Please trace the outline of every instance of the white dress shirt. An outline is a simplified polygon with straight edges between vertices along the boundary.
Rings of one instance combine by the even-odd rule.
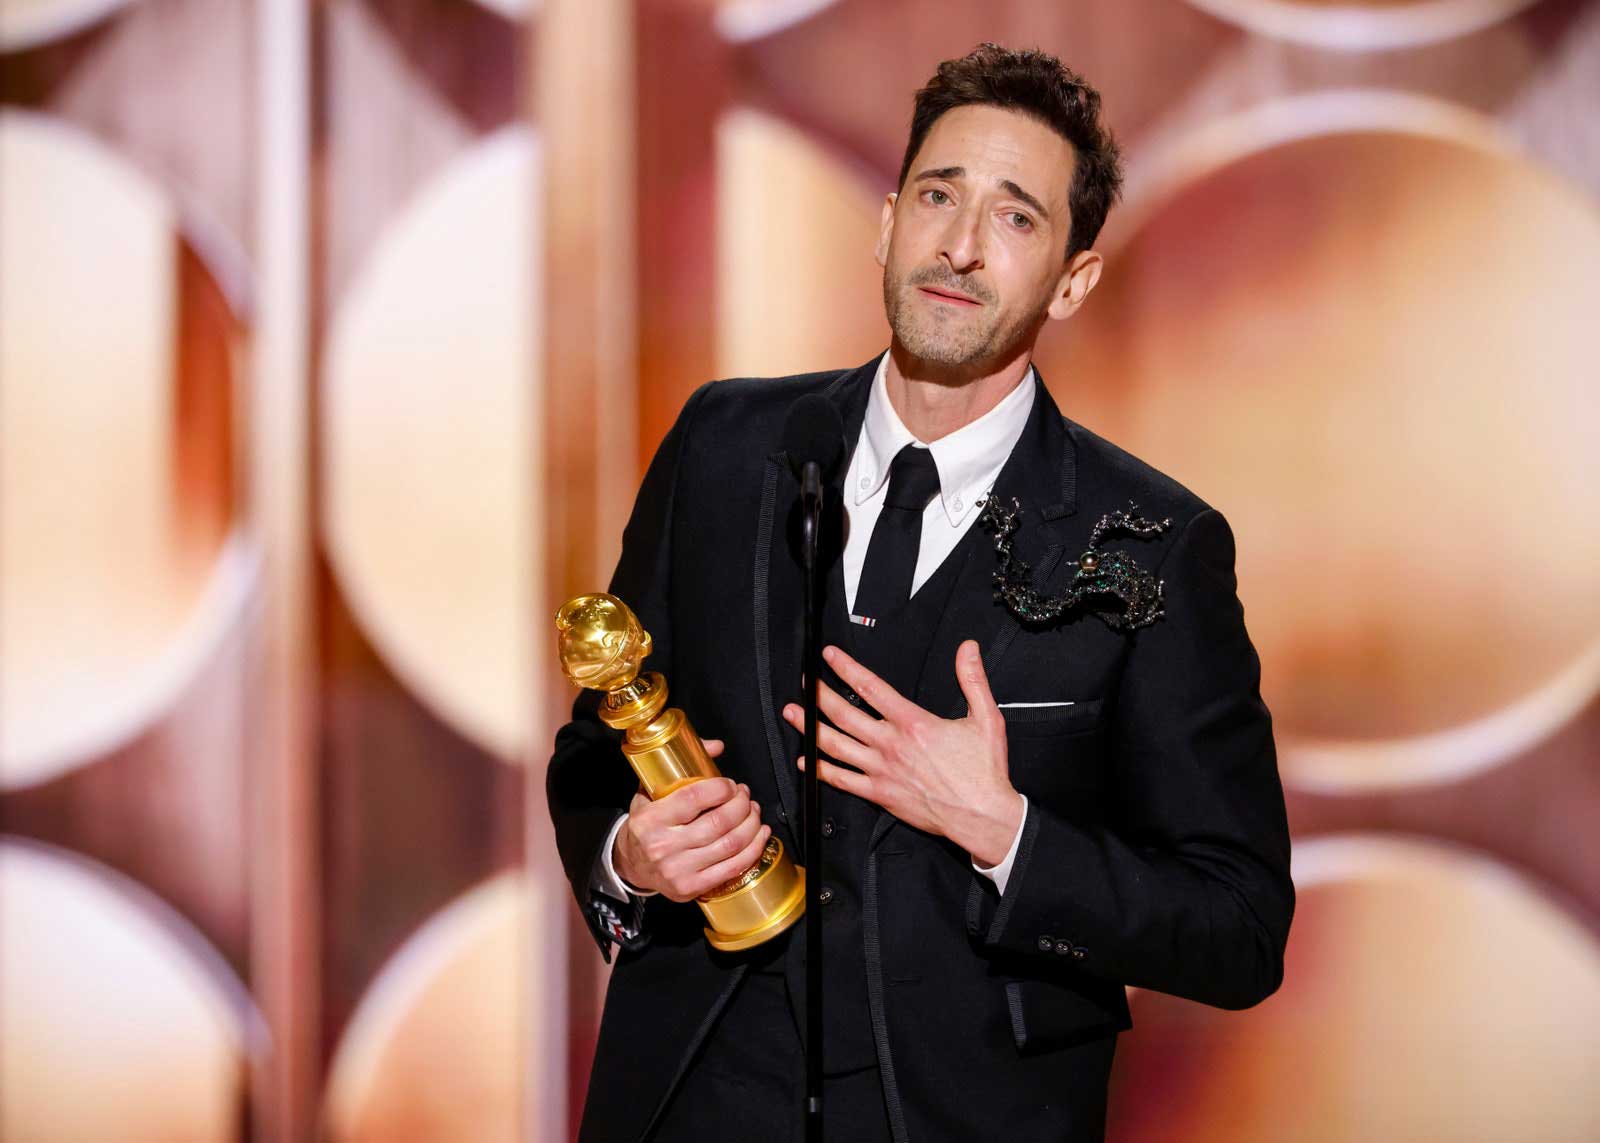
[[[853,607],[873,529],[886,498],[889,470],[893,458],[908,442],[931,450],[940,481],[940,493],[931,500],[924,511],[917,562],[911,588],[913,595],[934,573],[980,514],[977,505],[988,493],[1021,436],[1033,407],[1035,386],[1032,366],[1013,391],[980,418],[931,443],[919,442],[897,414],[888,395],[886,377],[888,352],[879,359],[862,426],[843,485],[847,532],[842,564],[847,606]],[[613,826],[602,849],[602,871],[596,873],[596,887],[621,900],[650,894],[627,888],[615,871],[613,860],[614,841],[626,819],[625,815]],[[1017,853],[1022,831],[1020,824],[1005,857],[992,868],[973,863],[974,870],[992,879],[1003,894]],[[1027,798],[1023,795],[1023,813],[1026,818]]]
[[[913,595],[932,576],[979,515],[978,503],[986,496],[1024,430],[1034,401],[1034,375],[1031,366],[1020,384],[985,415],[928,445],[917,440],[900,418],[887,394],[887,352],[880,360],[872,384],[861,432],[842,486],[848,524],[842,563],[847,605],[853,608],[871,536],[885,501],[891,461],[907,443],[930,449],[939,476],[940,492],[924,509],[919,550],[911,587]]]

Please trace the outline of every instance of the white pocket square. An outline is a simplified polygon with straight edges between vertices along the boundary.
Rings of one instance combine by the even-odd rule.
[[[1001,709],[1044,708],[1054,708],[1067,707],[1075,705],[1075,701],[1053,701],[1049,702],[1003,702],[997,703],[997,707]]]

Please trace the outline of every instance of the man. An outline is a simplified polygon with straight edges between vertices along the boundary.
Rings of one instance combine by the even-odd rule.
[[[557,738],[547,786],[563,861],[603,951],[623,945],[609,989],[584,1122],[586,1140],[771,1140],[799,1138],[804,965],[801,927],[744,955],[709,949],[694,899],[751,864],[771,831],[800,859],[800,576],[792,549],[799,494],[780,444],[786,411],[802,394],[824,393],[846,423],[842,556],[831,567],[821,692],[825,854],[806,873],[822,880],[825,959],[824,1112],[829,1140],[1099,1139],[1116,1033],[1130,1025],[1124,985],[1150,988],[1229,1008],[1255,1004],[1277,988],[1293,902],[1285,813],[1257,662],[1235,593],[1233,538],[1221,515],[1174,482],[1062,416],[1029,364],[1038,333],[1081,307],[1102,271],[1092,245],[1120,183],[1117,149],[1099,122],[1098,94],[1051,56],[987,46],[942,65],[917,99],[897,192],[886,197],[877,251],[893,342],[884,357],[852,370],[705,386],[690,399],[645,476],[611,589],[631,605],[655,640],[652,660],[728,775],[647,802],[586,693]],[[1122,599],[1102,591],[1065,606],[1102,561],[1127,573]],[[1145,522],[1117,532],[1110,512]]]

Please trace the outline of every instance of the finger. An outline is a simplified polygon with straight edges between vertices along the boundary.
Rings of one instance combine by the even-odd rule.
[[[754,809],[759,817],[759,810],[744,791],[728,801],[703,814],[690,824],[671,827],[675,836],[675,849],[689,850],[710,844],[739,825]]]
[[[824,759],[817,772],[818,780],[843,791],[876,802],[872,795],[873,784],[869,776],[829,763]],[[802,771],[807,767],[805,757],[797,758],[797,764]]]
[[[960,646],[956,654],[955,669],[958,683],[967,701],[969,716],[990,723],[1003,718],[990,690],[978,643],[974,640],[966,640]]]
[[[851,706],[824,685],[822,689],[826,693],[819,704],[822,713],[856,740],[873,745],[876,737],[883,734],[883,724],[873,717]],[[805,710],[794,703],[787,703],[782,710],[784,721],[800,733],[805,733]],[[818,722],[818,731],[825,724]]]
[[[743,850],[763,827],[758,812],[752,809],[733,828],[723,831],[707,843],[684,851],[676,862],[684,872],[691,875],[707,869],[727,859]]]
[[[668,825],[684,825],[694,820],[707,810],[722,804],[737,794],[737,786],[731,779],[721,777],[695,781],[674,791],[653,803],[656,810],[654,817],[658,822]]]
[[[628,810],[629,817],[635,816],[652,804],[650,799],[641,791],[635,793],[631,801]]]
[[[835,725],[858,740],[875,746],[886,730],[883,722],[848,702],[824,681],[819,684],[819,708]]]
[[[818,695],[820,713],[827,717],[837,726],[864,743],[875,744],[875,739],[883,733],[883,722],[849,703],[824,681],[819,680]],[[800,704],[790,703],[785,706],[783,713],[786,720],[799,729],[804,730],[804,712]]]
[[[698,881],[699,887],[695,895],[700,896],[710,892],[747,870],[756,863],[766,845],[771,833],[770,827],[761,826],[754,838],[735,855],[707,869]]]
[[[853,765],[863,765],[857,760],[857,756],[876,758],[878,754],[877,748],[848,735],[825,723],[819,722],[817,727],[819,748]],[[792,704],[784,709],[784,717],[797,729],[804,731],[802,712]],[[877,720],[868,720],[876,726]]]
[[[869,773],[881,762],[882,756],[878,751],[864,745],[829,726],[818,725],[818,751]]]
[[[838,648],[830,645],[823,650],[823,657],[845,683],[889,722],[904,722],[922,713],[922,709],[901,695],[883,679]]]

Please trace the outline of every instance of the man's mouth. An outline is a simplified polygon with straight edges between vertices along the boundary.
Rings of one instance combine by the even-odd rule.
[[[982,304],[976,299],[961,293],[937,287],[927,286],[919,286],[918,289],[925,294],[939,301],[959,305],[975,307]]]

